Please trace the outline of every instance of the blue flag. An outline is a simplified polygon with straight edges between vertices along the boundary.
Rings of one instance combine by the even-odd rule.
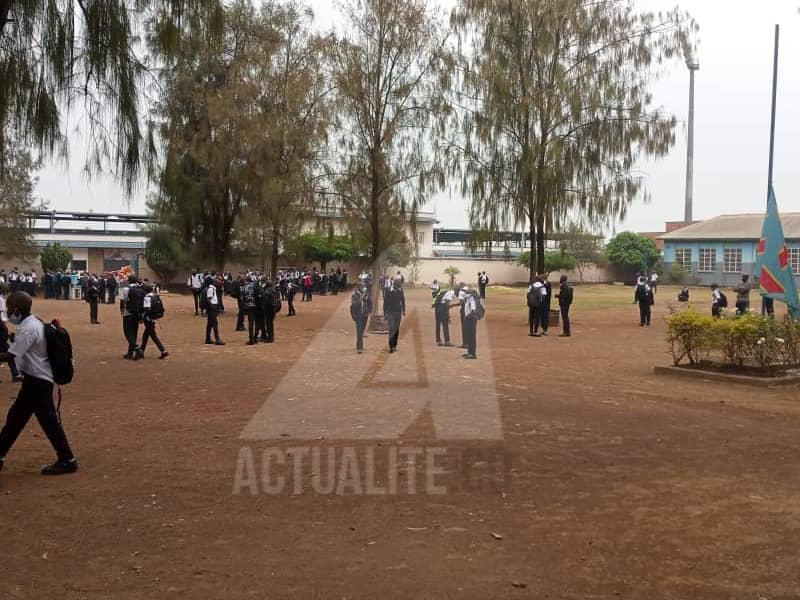
[[[770,184],[768,198],[767,209],[757,250],[755,273],[759,278],[761,295],[786,303],[793,318],[800,318],[800,304],[794,276],[791,266],[773,188]]]

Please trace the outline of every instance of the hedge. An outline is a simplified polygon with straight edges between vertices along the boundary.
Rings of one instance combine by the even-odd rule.
[[[800,324],[787,317],[782,320],[750,313],[739,316],[723,316],[719,318],[700,314],[692,309],[674,313],[668,317],[667,340],[675,366],[684,363],[695,364],[708,361],[717,362],[727,366],[742,368],[746,365],[756,365],[765,369],[794,367],[800,365]]]

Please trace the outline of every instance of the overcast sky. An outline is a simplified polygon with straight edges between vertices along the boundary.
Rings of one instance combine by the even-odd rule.
[[[781,37],[775,171],[774,180],[779,207],[783,212],[800,211],[800,12],[800,0],[684,0],[678,5],[692,14],[699,24],[699,71],[696,76],[694,219],[703,219],[723,213],[760,212],[765,206],[774,25],[781,24]],[[639,200],[631,207],[625,221],[616,225],[616,230],[660,231],[668,220],[683,219],[686,155],[686,121],[688,113],[688,72],[683,64],[676,63],[672,71],[653,86],[655,103],[679,118],[676,143],[669,155],[659,161],[640,165],[652,198],[647,204]],[[52,208],[63,210],[92,210],[96,212],[144,212],[146,189],[140,189],[131,201],[125,199],[119,186],[110,178],[96,177],[88,181],[82,173],[82,144],[77,139],[72,145],[70,167],[49,164],[41,171],[37,194]],[[460,197],[444,193],[431,202],[443,227],[466,227],[468,207]],[[307,0],[314,10],[321,28],[328,29],[336,22],[330,0]],[[640,0],[641,5],[652,10],[674,7],[676,0]],[[431,0],[451,7],[452,0]]]

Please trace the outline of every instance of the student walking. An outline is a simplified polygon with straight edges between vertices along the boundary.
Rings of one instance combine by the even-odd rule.
[[[143,302],[145,294],[135,275],[130,275],[128,279],[128,286],[123,289],[120,298],[120,310],[123,322],[123,332],[128,345],[126,354],[122,357],[129,360],[135,360],[142,357],[141,350],[138,345],[138,331],[143,309]]]
[[[450,332],[449,328],[450,318],[449,312],[451,308],[459,306],[459,303],[455,303],[456,295],[454,290],[441,291],[433,298],[433,304],[435,320],[435,337],[437,346],[444,346],[449,347],[453,346],[450,339]]]
[[[392,353],[396,352],[402,318],[405,314],[406,309],[404,293],[401,280],[397,278],[393,280],[392,285],[386,292],[384,296],[384,313],[387,319],[389,328],[389,352]]]
[[[355,323],[356,331],[356,350],[359,355],[363,352],[363,339],[368,320],[373,308],[369,290],[366,286],[360,287],[356,286],[351,297],[350,310],[351,317]]]
[[[8,297],[7,306],[9,319],[16,327],[15,338],[8,351],[0,353],[0,361],[15,361],[23,375],[22,383],[16,399],[9,409],[5,423],[0,433],[0,471],[3,466],[6,456],[31,417],[35,415],[48,439],[56,452],[57,461],[41,470],[42,475],[58,475],[77,472],[78,464],[69,444],[53,401],[54,382],[53,371],[48,355],[44,323],[31,313],[33,299],[25,292],[15,292]]]
[[[162,299],[151,284],[144,284],[145,296],[143,302],[143,313],[142,322],[144,326],[144,333],[142,337],[141,348],[141,359],[144,355],[148,341],[152,340],[160,352],[159,359],[164,359],[169,356],[156,331],[156,322],[163,317],[165,312]]]
[[[571,305],[573,301],[573,287],[568,283],[568,279],[566,275],[561,275],[559,293],[557,296],[561,316],[562,326],[562,330],[561,337],[571,337],[571,331],[569,313]]]
[[[743,274],[741,278],[741,283],[733,290],[737,293],[736,304],[736,313],[739,315],[745,314],[749,309],[749,299],[751,286],[749,282],[749,275]]]
[[[205,309],[207,320],[206,325],[205,344],[226,345],[220,338],[218,321],[219,303],[217,288],[213,281],[205,288],[204,296],[205,300],[205,306],[199,307]],[[211,337],[212,331],[214,335],[214,341],[212,342]]]
[[[187,281],[187,285],[191,290],[193,297],[195,309],[195,316],[200,315],[200,296],[204,281],[203,280],[203,276],[197,269],[193,269]]]
[[[89,281],[86,289],[85,300],[89,305],[90,311],[90,324],[99,325],[100,323],[98,319],[98,307],[100,299],[100,294],[97,279],[93,277]]]
[[[464,304],[464,312],[465,332],[467,351],[461,356],[466,359],[476,359],[477,331],[477,322],[482,316],[479,312],[480,302],[475,293],[467,289]]]

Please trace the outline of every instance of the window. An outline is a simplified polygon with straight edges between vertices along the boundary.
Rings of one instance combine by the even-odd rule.
[[[724,255],[723,270],[727,273],[741,273],[742,267],[742,250],[737,248],[724,248]]]
[[[689,248],[677,248],[675,251],[675,262],[682,265],[686,272],[692,272],[692,250]]]
[[[79,271],[86,271],[87,267],[87,260],[76,260],[72,259],[70,263],[70,270]]]
[[[714,272],[716,269],[716,249],[710,248],[701,248],[699,251],[699,272]]]
[[[796,277],[800,272],[800,248],[789,248],[790,265],[793,273]]]

